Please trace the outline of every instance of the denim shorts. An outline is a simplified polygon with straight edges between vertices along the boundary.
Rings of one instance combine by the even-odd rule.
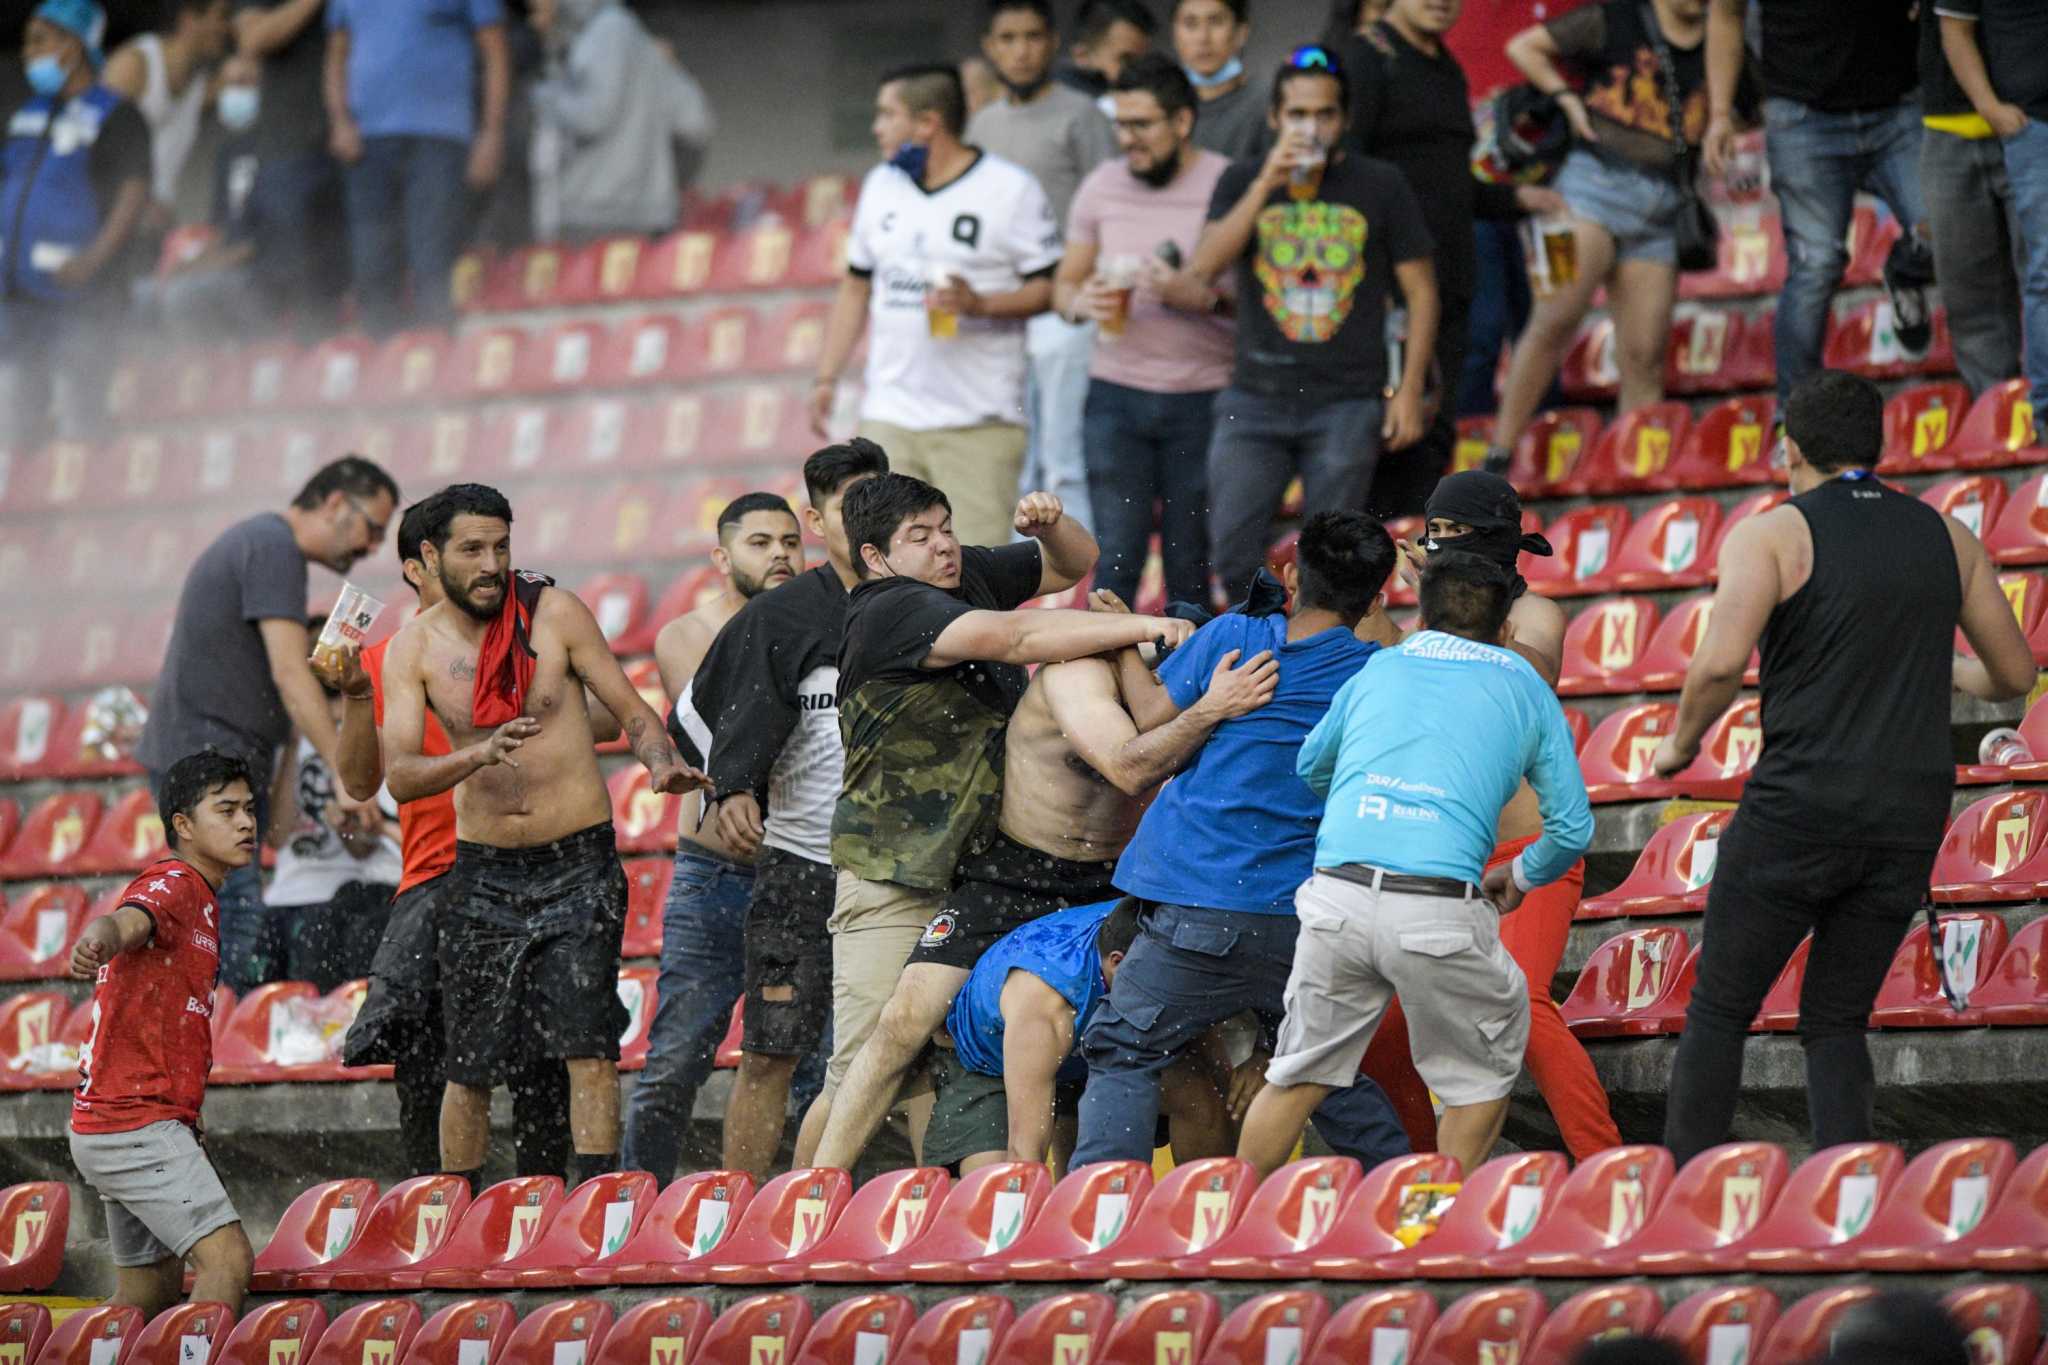
[[[1564,197],[1573,215],[1598,224],[1615,239],[1617,260],[1646,260],[1676,266],[1675,226],[1682,196],[1672,178],[1633,168],[1577,148],[1571,152],[1551,186]]]

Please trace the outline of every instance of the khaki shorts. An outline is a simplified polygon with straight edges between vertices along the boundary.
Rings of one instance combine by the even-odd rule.
[[[1508,1096],[1520,1071],[1529,1028],[1529,1006],[1524,974],[1499,942],[1498,913],[1483,897],[1459,898],[1388,892],[1318,872],[1296,892],[1301,929],[1285,994],[1286,1010],[1266,1079],[1276,1086],[1309,1083],[1341,1088],[1355,1082],[1363,1055],[1390,1000],[1398,994],[1407,1020],[1414,1064],[1425,1082],[1447,1106],[1478,1105]]]
[[[130,1268],[154,1265],[171,1258],[183,1258],[204,1236],[241,1220],[191,1126],[166,1118],[129,1131],[100,1134],[68,1133],[74,1167],[105,1203],[112,1260],[117,1267]]]
[[[893,883],[869,881],[843,869],[838,871],[834,909],[827,926],[832,938],[833,990],[833,1051],[828,1064],[823,1094],[834,1095],[855,1057],[874,1030],[911,953],[928,924],[944,904],[945,892],[926,892]]]
[[[942,489],[951,505],[954,529],[962,545],[1000,546],[1013,540],[1013,522],[1029,435],[1023,426],[1005,423],[915,431],[880,422],[862,421],[857,433],[882,445],[889,457],[891,471],[923,479]]]

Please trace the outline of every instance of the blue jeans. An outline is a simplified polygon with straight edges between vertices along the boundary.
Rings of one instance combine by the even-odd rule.
[[[1150,1160],[1158,1117],[1160,1073],[1211,1027],[1246,1010],[1253,1010],[1270,1030],[1284,1015],[1284,990],[1291,969],[1299,923],[1294,914],[1262,914],[1157,903],[1145,910],[1137,938],[1083,1036],[1082,1051],[1089,1067],[1072,1167],[1110,1160]],[[1371,1166],[1409,1151],[1409,1144],[1383,1092],[1363,1076],[1350,1089],[1332,1093],[1313,1116],[1318,1131],[1333,1149]]]
[[[1946,308],[1957,369],[1974,396],[2020,372],[2022,331],[2019,277],[2025,269],[2025,250],[2000,140],[1994,137],[1966,138],[1930,128],[1925,131],[1921,166],[1937,279]]]
[[[217,895],[220,913],[220,982],[241,996],[258,986],[286,978],[292,926],[297,907],[269,907],[264,903],[262,878],[256,864],[229,872]]]
[[[446,325],[454,316],[449,289],[452,270],[462,245],[469,215],[469,193],[464,179],[469,151],[463,142],[438,137],[383,136],[364,139],[362,157],[344,172],[353,284],[359,316],[367,331],[385,334],[411,321],[424,325]],[[401,302],[408,270],[412,284],[412,306],[408,314]]]
[[[1333,401],[1257,394],[1233,385],[1218,396],[1214,409],[1214,431],[1208,457],[1210,551],[1226,597],[1234,601],[1245,593],[1254,573],[1266,564],[1274,517],[1292,480],[1298,475],[1303,483],[1305,512],[1361,509],[1379,457],[1384,402],[1377,396]]]
[[[2025,262],[2021,284],[2026,376],[2037,423],[2048,431],[2048,123],[2030,119],[2020,133],[2003,143],[2004,159],[2012,198],[2025,246]]]
[[[1049,491],[1061,499],[1068,515],[1092,529],[1089,474],[1083,458],[1083,404],[1089,388],[1089,370],[1096,330],[1093,324],[1076,325],[1050,312],[1031,317],[1025,329],[1029,364],[1026,407],[1030,427],[1026,457],[1018,492]]]
[[[248,267],[256,291],[275,310],[295,314],[301,335],[309,340],[323,338],[335,328],[335,305],[347,285],[346,253],[341,226],[344,210],[338,164],[324,150],[307,150],[299,154],[262,158],[245,209],[247,235],[257,250]]]
[[[1775,96],[1764,101],[1767,152],[1772,188],[1779,198],[1789,267],[1773,325],[1780,407],[1794,387],[1821,366],[1831,302],[1848,262],[1845,240],[1859,187],[1875,193],[1909,232],[1926,222],[1919,166],[1923,130],[1917,101],[1910,100],[1888,109],[1859,112],[1828,112]]]
[[[1096,379],[1088,387],[1083,430],[1092,525],[1102,552],[1095,573],[1095,585],[1115,591],[1126,603],[1133,603],[1147,557],[1157,501],[1167,600],[1209,604],[1207,455],[1212,437],[1216,392],[1156,393]]]

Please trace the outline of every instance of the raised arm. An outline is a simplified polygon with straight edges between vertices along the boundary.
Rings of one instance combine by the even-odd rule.
[[[1054,1123],[1056,1074],[1073,1048],[1074,1010],[1065,998],[1039,977],[1022,969],[1011,969],[998,1001],[1004,1021],[1004,1083],[1009,1119],[1008,1160],[1043,1162],[1050,1149]]]
[[[1012,520],[1017,533],[1038,540],[1041,557],[1040,595],[1062,592],[1078,583],[1092,571],[1099,557],[1099,546],[1089,530],[1077,520],[1065,516],[1060,498],[1044,491],[1026,494],[1019,502]]]
[[[2038,677],[2035,661],[1980,541],[1954,518],[1947,518],[1964,586],[1959,623],[1977,656],[1973,659],[1959,654],[1954,659],[1953,684],[1959,690],[1988,701],[2003,701],[2028,694]]]
[[[252,8],[239,11],[234,20],[235,37],[239,51],[246,55],[264,59],[288,44],[321,13],[325,0],[287,0],[267,9]]]
[[[535,621],[538,627],[543,613],[560,632],[567,648],[569,666],[596,697],[618,719],[630,748],[650,772],[653,790],[678,793],[709,786],[709,779],[701,772],[684,764],[658,715],[632,686],[612,653],[588,607],[572,593],[554,588],[545,592]]]
[[[1291,173],[1297,153],[1290,139],[1277,137],[1260,169],[1236,204],[1223,216],[1208,223],[1203,230],[1188,269],[1198,279],[1211,283],[1244,253],[1252,238],[1257,218],[1270,196],[1284,186]]]
[[[1089,658],[1048,666],[1041,677],[1048,705],[1065,738],[1088,764],[1128,796],[1142,796],[1188,763],[1218,724],[1264,706],[1277,687],[1278,664],[1264,651],[1238,668],[1239,651],[1231,650],[1220,658],[1202,697],[1162,727],[1144,733],[1119,702],[1114,666],[1108,659]]]
[[[316,751],[338,772],[338,738],[324,690],[313,672],[309,657],[309,633],[303,621],[290,618],[265,618],[258,623],[273,682],[296,731],[311,741]],[[345,791],[335,794],[344,815],[367,814],[366,802]]]
[[[356,801],[372,801],[383,781],[382,757],[375,719],[375,688],[362,664],[360,647],[345,644],[336,654],[332,665],[312,665],[318,679],[341,693],[344,699],[343,719],[339,728],[334,759],[334,772],[343,790]]]
[[[921,666],[936,670],[971,661],[1002,662],[1023,665],[1062,662],[1157,640],[1176,646],[1193,632],[1190,623],[1175,618],[1113,615],[1066,609],[1029,608],[1008,612],[977,610],[959,616],[938,635]]]

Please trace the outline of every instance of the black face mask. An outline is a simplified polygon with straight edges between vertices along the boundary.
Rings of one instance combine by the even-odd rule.
[[[1522,533],[1520,500],[1508,480],[1481,470],[1471,470],[1442,478],[1424,506],[1427,521],[1443,520],[1471,527],[1467,533],[1453,538],[1423,540],[1423,548],[1429,555],[1450,547],[1500,564],[1514,579],[1516,597],[1527,587],[1517,571],[1519,554],[1550,556],[1554,551],[1543,535]]]
[[[1049,84],[1051,80],[1050,69],[1033,81],[1023,84],[1013,82],[1005,78],[998,71],[997,79],[1017,102],[1028,102]]]

